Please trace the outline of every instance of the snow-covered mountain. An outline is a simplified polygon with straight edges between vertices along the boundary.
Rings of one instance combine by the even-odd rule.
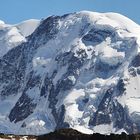
[[[60,128],[73,128],[85,133],[92,133],[96,132],[105,134],[112,133],[122,133],[120,132],[135,133],[140,132],[140,45],[140,26],[129,19],[119,14],[113,13],[99,13],[83,11],[76,13],[59,16],[51,16],[46,19],[35,22],[23,22],[22,24],[11,26],[5,25],[2,21],[0,35],[1,38],[0,43],[1,54],[0,63],[0,132],[6,133],[23,134],[35,134],[37,135],[50,132]],[[6,36],[11,31],[15,39],[10,39]],[[6,39],[6,43],[10,41],[12,42],[9,50],[9,46],[3,44]],[[34,30],[30,28],[34,26]]]
[[[2,21],[0,21],[0,57],[1,57],[6,54],[9,50],[19,45],[24,42],[26,42],[26,37],[32,34],[39,24],[40,22],[39,20],[31,19],[32,20],[28,20],[23,22],[16,25],[8,25],[6,24]]]

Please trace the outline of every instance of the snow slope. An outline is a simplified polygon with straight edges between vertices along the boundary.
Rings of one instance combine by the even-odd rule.
[[[6,24],[2,21],[0,21],[0,57],[7,53],[9,50],[21,44],[21,43],[26,42],[26,37],[33,33],[35,29],[36,29],[39,24],[40,21],[38,20],[33,19],[31,20],[25,21],[16,25],[8,25]]]
[[[70,127],[89,134],[97,132],[105,134],[126,132],[127,133],[133,133],[140,132],[140,117],[139,102],[140,94],[139,96],[140,66],[140,26],[135,23],[126,17],[116,13],[100,13],[85,11],[59,16],[52,16],[39,22],[38,21],[30,20],[16,26],[21,36],[28,36],[23,43],[12,49],[3,55],[1,55],[0,68],[0,132],[19,134],[33,134],[37,135],[51,132],[57,129]],[[30,31],[27,25],[33,25]],[[4,23],[2,26],[6,26]]]
[[[19,30],[21,34],[25,37],[26,37],[32,34],[38,26],[40,22],[40,20],[32,19],[28,20],[27,20],[20,23],[16,25],[15,25]]]

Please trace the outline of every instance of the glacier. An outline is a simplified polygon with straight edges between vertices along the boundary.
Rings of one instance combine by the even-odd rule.
[[[17,46],[26,41],[26,37],[33,33],[35,29],[36,29],[40,22],[40,20],[32,19],[25,21],[20,23],[16,25],[12,25],[6,24],[2,21],[0,21],[0,57],[1,57],[6,54],[9,50]]]
[[[48,133],[61,128],[72,128],[87,134],[96,133],[108,134],[125,132],[128,133],[136,133],[140,132],[140,73],[140,26],[124,16],[116,13],[101,13],[86,11],[82,11],[60,16],[51,16],[45,19],[39,20],[32,19],[15,25],[8,25],[0,20],[0,132],[8,134],[37,135]]]

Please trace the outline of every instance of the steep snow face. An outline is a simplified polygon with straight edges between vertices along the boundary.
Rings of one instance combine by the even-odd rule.
[[[26,37],[32,34],[38,26],[40,22],[40,20],[33,19],[29,19],[31,20],[24,21],[16,25],[15,25],[19,30],[21,34],[25,37]]]
[[[36,29],[39,24],[40,21],[38,20],[32,20],[34,19],[26,21],[25,21],[19,24],[15,25],[8,25],[6,24],[2,21],[0,21],[0,57],[1,57],[6,54],[9,50],[19,45],[24,42],[26,42],[26,37],[33,33],[35,29]]]
[[[139,122],[140,116],[138,105],[139,105],[139,93],[140,57],[139,47],[140,33],[140,26],[129,19],[121,15],[113,13],[98,13],[83,11],[78,13],[69,14],[61,16],[52,16],[39,22],[35,22],[34,29],[26,31],[26,22],[17,27],[21,28],[21,33],[28,36],[25,42],[12,49],[1,58],[0,63],[0,119],[0,131],[5,133],[24,134],[35,134],[37,135],[54,131],[55,129],[71,127],[85,133],[91,133],[96,132],[105,134],[125,132],[130,133],[140,132]]]

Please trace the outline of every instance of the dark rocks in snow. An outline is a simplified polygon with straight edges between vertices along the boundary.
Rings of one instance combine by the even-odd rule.
[[[107,30],[103,29],[97,29],[93,27],[93,29],[88,32],[82,39],[83,43],[87,45],[91,45],[94,46],[99,44],[104,41],[106,41],[104,40],[108,37],[112,37],[111,38],[114,36],[114,32],[110,30],[106,29]]]
[[[140,52],[137,56],[136,55],[132,61],[132,64],[130,64],[134,67],[139,67],[140,65]]]
[[[36,106],[36,104],[34,104],[30,98],[25,94],[23,94],[15,105],[13,109],[11,111],[9,115],[9,118],[12,123],[13,120],[16,124],[16,122],[24,120],[26,118],[31,114],[32,114]]]

